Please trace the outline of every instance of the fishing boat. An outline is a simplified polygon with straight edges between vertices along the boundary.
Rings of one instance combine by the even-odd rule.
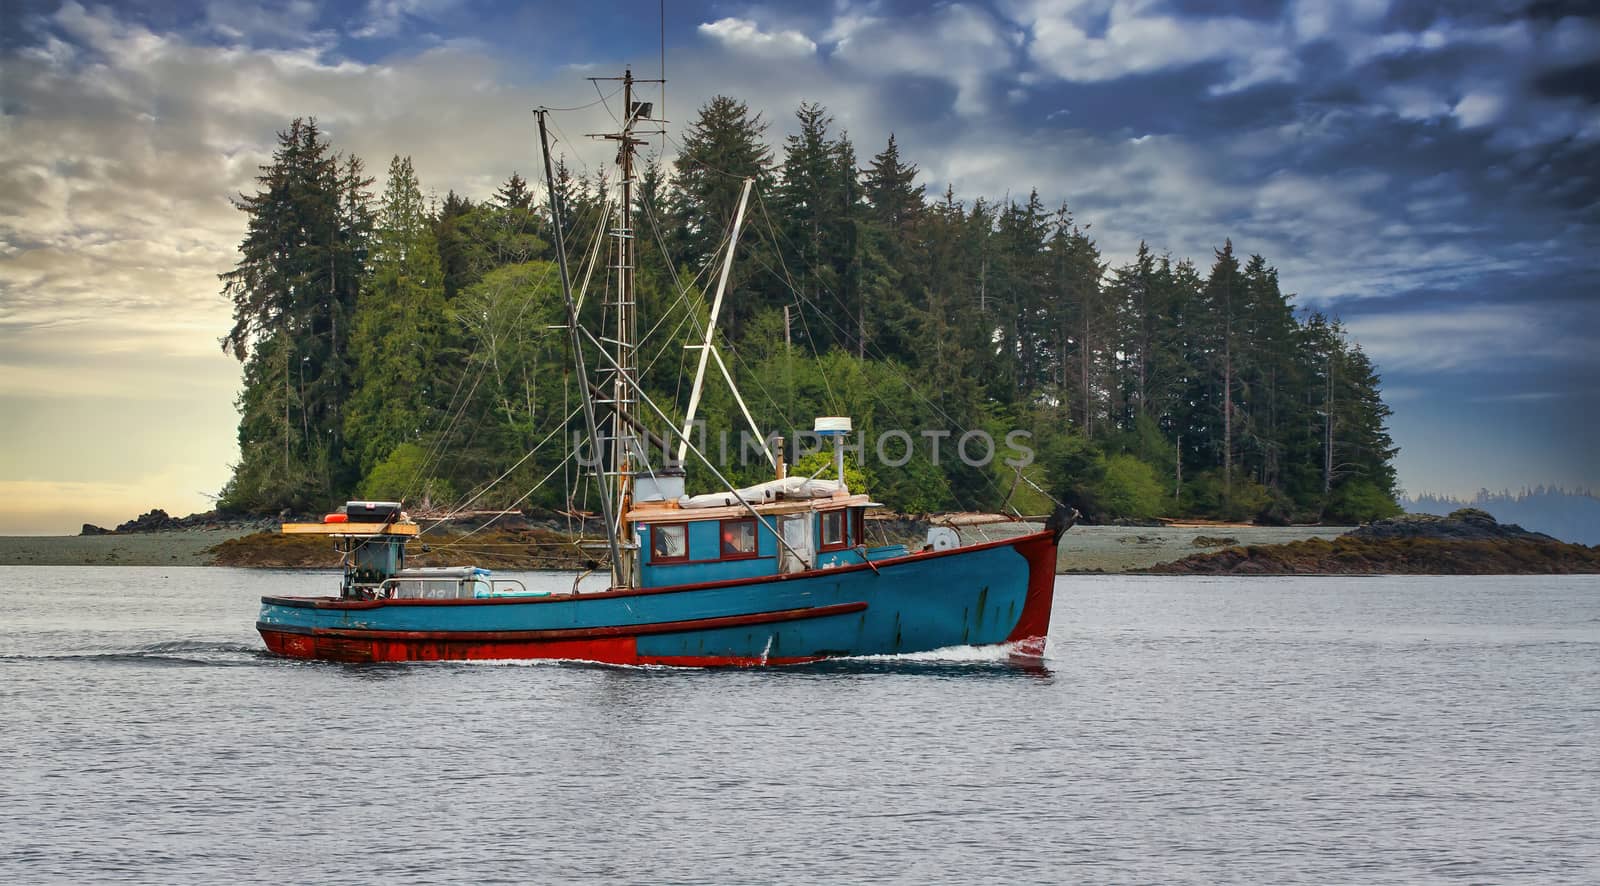
[[[633,100],[636,79],[623,74],[621,130],[602,136],[618,143],[620,197],[613,231],[616,327],[604,340],[581,328],[560,226],[553,227],[571,352],[577,377],[589,379],[586,353],[599,353],[601,385],[587,385],[581,406],[590,450],[610,456],[595,460],[610,580],[605,589],[551,593],[472,567],[408,569],[405,552],[422,531],[397,502],[351,502],[319,523],[285,523],[283,533],[328,536],[342,552],[343,577],[336,597],[263,596],[257,627],[270,651],[286,657],[352,662],[494,659],[566,659],[625,665],[742,666],[796,664],[837,657],[915,653],[961,646],[1006,646],[1016,656],[1042,658],[1049,629],[1059,540],[1077,514],[1060,507],[1042,527],[998,540],[967,540],[953,527],[934,527],[921,547],[868,544],[865,515],[880,505],[846,483],[844,440],[853,428],[848,416],[819,416],[812,432],[833,442],[833,462],[809,476],[787,473],[780,442],[769,450],[773,479],[737,488],[692,441],[690,431],[709,365],[719,367],[746,418],[754,424],[712,339],[751,182],[745,184],[700,351],[695,380],[682,428],[639,386],[635,352],[632,194],[638,125],[651,123],[651,103]],[[686,495],[684,463],[691,453],[724,491]],[[552,220],[563,218],[550,158],[545,111],[537,116]],[[648,427],[652,418],[675,436],[678,454]],[[602,437],[597,412],[608,409],[609,432]]]

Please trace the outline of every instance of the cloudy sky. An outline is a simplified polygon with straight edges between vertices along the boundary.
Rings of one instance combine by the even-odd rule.
[[[666,3],[666,114],[679,125],[719,91],[765,111],[779,142],[801,100],[823,102],[867,156],[893,132],[932,190],[996,199],[1037,187],[1048,204],[1068,200],[1113,261],[1125,260],[1142,240],[1205,265],[1224,237],[1274,263],[1299,304],[1340,315],[1383,372],[1405,489],[1451,493],[1546,483],[1600,487],[1600,345],[1600,14],[1589,0],[1295,2],[1179,0],[1003,0],[993,3]],[[233,404],[239,369],[216,345],[230,318],[215,275],[232,267],[244,220],[228,198],[247,189],[281,129],[295,116],[317,116],[336,144],[381,171],[394,153],[410,154],[426,189],[484,198],[512,171],[534,172],[538,156],[530,108],[583,106],[597,96],[584,76],[661,71],[659,3],[472,3],[462,0],[104,5],[8,0],[0,16],[0,533],[73,531],[84,521],[116,523],[152,506],[183,513],[206,508],[235,457]],[[563,150],[588,169],[603,158],[581,135],[603,128],[600,108],[557,115]]]

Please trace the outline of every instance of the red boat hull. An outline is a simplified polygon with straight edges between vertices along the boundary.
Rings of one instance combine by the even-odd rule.
[[[360,639],[283,633],[262,628],[260,632],[269,650],[284,657],[349,662],[451,661],[529,659],[569,660],[621,665],[647,665],[689,667],[745,667],[804,663],[819,660],[819,656],[774,658],[713,656],[677,657],[640,655],[636,636],[556,641],[478,641],[447,639]]]

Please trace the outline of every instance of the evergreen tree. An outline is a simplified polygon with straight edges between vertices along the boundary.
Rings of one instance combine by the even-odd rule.
[[[911,249],[916,242],[918,226],[925,208],[924,189],[915,183],[919,171],[915,165],[902,162],[894,135],[890,133],[885,149],[873,158],[864,175],[863,190],[874,220],[888,233],[891,241],[902,250]]]
[[[662,330],[639,354],[646,387],[680,391],[689,368],[680,333],[703,316],[707,266],[726,237],[745,175],[757,179],[724,309],[724,350],[762,427],[801,427],[813,415],[849,411],[871,440],[874,428],[1031,429],[1040,459],[1028,476],[1094,517],[1151,516],[1165,510],[1236,518],[1353,520],[1385,515],[1394,508],[1394,453],[1376,367],[1336,322],[1314,313],[1300,320],[1265,256],[1240,262],[1228,240],[1207,272],[1146,245],[1108,277],[1097,244],[1064,204],[1051,213],[1040,199],[959,202],[951,188],[929,202],[894,137],[860,170],[853,145],[818,104],[802,104],[776,170],[760,115],[729,97],[702,106],[668,178],[655,156],[640,165],[635,220],[641,329]],[[250,223],[236,270],[221,276],[235,322],[222,344],[245,363],[239,427],[241,457],[222,504],[253,509],[318,506],[357,487],[398,495],[432,482],[434,491],[479,489],[562,423],[571,406],[562,342],[544,327],[561,319],[543,204],[517,172],[481,203],[453,193],[427,208],[408,159],[395,157],[376,221],[359,160],[335,156],[314,123],[296,120],[284,134],[253,195],[238,200]],[[975,470],[947,457],[936,467],[923,450],[900,469],[868,478],[890,503],[908,508],[995,507],[1017,479],[1006,469]],[[555,166],[571,260],[580,268],[606,219],[606,180],[573,172],[563,157]],[[713,384],[701,409],[712,428],[742,425],[732,398]],[[606,298],[587,299],[580,322],[604,327]],[[547,471],[529,462],[509,482],[530,486]],[[734,468],[735,480],[762,479],[764,468]]]
[[[831,119],[820,105],[806,102],[795,112],[800,125],[798,133],[787,137],[776,203],[785,222],[782,232],[781,257],[791,285],[825,323],[818,333],[826,337],[816,345],[832,344],[850,348],[845,324],[858,328],[856,309],[842,299],[839,254],[844,226],[849,223],[839,168],[837,146],[828,138]]]
[[[1362,521],[1395,515],[1399,510],[1395,502],[1397,480],[1392,459],[1399,453],[1386,427],[1392,411],[1381,399],[1379,374],[1359,345],[1350,345],[1343,353],[1343,405],[1339,406],[1344,434],[1336,446],[1337,467],[1345,473],[1344,481],[1337,486],[1331,508],[1337,516],[1347,520]]]
[[[861,287],[864,304],[871,304],[867,338],[873,342],[880,353],[898,354],[918,365],[924,324],[921,316],[929,310],[930,267],[918,257],[928,249],[924,238],[926,203],[923,188],[915,183],[918,167],[902,162],[892,133],[884,150],[875,156],[861,177],[861,191],[866,200],[865,212],[858,214],[857,230],[864,260]]]
[[[1235,394],[1239,354],[1240,308],[1245,296],[1238,263],[1230,238],[1221,250],[1215,250],[1215,260],[1203,290],[1204,319],[1197,328],[1199,349],[1192,357],[1207,370],[1202,387],[1202,397],[1209,405],[1209,415],[1204,416],[1203,433],[1222,468],[1222,494],[1225,501],[1232,498],[1234,478],[1233,472],[1235,451],[1234,428],[1236,415]]]
[[[403,443],[417,441],[433,422],[440,376],[446,317],[444,275],[432,226],[410,158],[393,157],[386,186],[380,202],[372,254],[373,277],[360,295],[351,347],[356,363],[356,387],[346,418],[346,436],[357,444],[361,473],[365,475]]]
[[[222,339],[223,348],[245,363],[245,386],[238,401],[240,460],[220,500],[224,507],[246,509],[305,508],[326,497],[348,481],[343,459],[342,412],[350,381],[346,341],[363,268],[371,222],[360,161],[335,156],[313,120],[296,119],[280,136],[271,164],[261,168],[256,195],[242,195],[236,204],[249,218],[236,269],[221,275],[223,293],[233,304],[234,326]]]
[[[1094,436],[1097,431],[1110,430],[1101,419],[1109,416],[1113,385],[1108,384],[1114,327],[1114,311],[1103,290],[1102,279],[1105,269],[1094,241],[1074,221],[1065,204],[1056,213],[1051,237],[1047,246],[1051,267],[1050,282],[1043,294],[1044,301],[1039,338],[1051,344],[1040,351],[1050,365],[1040,366],[1039,375],[1053,380],[1055,387],[1076,404],[1079,426],[1085,435]]]
[[[445,273],[445,297],[452,299],[494,269],[548,257],[549,246],[544,237],[546,226],[539,207],[533,204],[526,183],[514,172],[499,189],[496,198],[473,205],[464,201],[460,211],[446,215],[442,211],[438,246]]]
[[[534,196],[526,180],[514,171],[504,184],[500,186],[493,199],[495,204],[501,209],[512,210],[528,210],[531,206]],[[565,172],[564,157],[561,164],[563,172]]]
[[[677,260],[699,270],[711,259],[731,226],[746,176],[756,179],[756,195],[748,212],[752,220],[762,212],[759,195],[772,192],[772,154],[763,141],[767,126],[760,114],[753,114],[744,103],[726,96],[716,96],[701,108],[694,122],[687,128],[677,160],[670,203],[674,235],[669,239]],[[744,324],[761,306],[748,297],[731,298],[724,316],[736,339]],[[763,256],[754,236],[742,243],[751,259],[736,267],[729,288],[736,291],[747,276],[741,267],[773,267],[777,262]]]
[[[1305,446],[1305,454],[1319,461],[1320,487],[1318,515],[1329,520],[1367,520],[1399,512],[1394,502],[1395,478],[1391,460],[1397,452],[1385,426],[1391,411],[1379,395],[1379,377],[1366,355],[1348,342],[1340,324],[1314,312],[1304,328],[1305,345],[1300,358],[1312,383],[1306,394],[1317,406],[1306,415],[1315,447]]]
[[[1129,263],[1114,270],[1108,293],[1114,331],[1117,385],[1114,390],[1114,406],[1111,418],[1119,428],[1129,429],[1137,418],[1153,416],[1150,394],[1153,356],[1157,343],[1162,312],[1157,300],[1160,294],[1156,261],[1147,244],[1141,240],[1137,254]]]
[[[1285,458],[1295,420],[1293,402],[1284,394],[1297,385],[1295,351],[1299,341],[1292,307],[1279,288],[1277,271],[1259,255],[1252,255],[1243,272],[1246,309],[1246,351],[1248,358],[1241,367],[1241,388],[1247,397],[1242,414],[1243,464],[1246,473],[1281,498],[1286,493]]]
[[[991,249],[986,250],[980,290],[988,310],[993,310],[996,326],[995,339],[999,352],[998,383],[1005,387],[991,387],[994,397],[1005,403],[1026,402],[1048,382],[1050,364],[1043,351],[1050,346],[1046,325],[1053,322],[1045,306],[1048,291],[1059,276],[1049,272],[1050,257],[1044,244],[1051,220],[1035,190],[1024,205],[1010,202],[996,219]]]
[[[943,394],[942,400],[950,405],[980,401],[981,380],[993,358],[992,342],[986,320],[981,316],[979,289],[983,281],[980,256],[982,240],[988,239],[981,221],[970,227],[965,209],[948,185],[941,200],[932,207],[926,218],[926,250],[922,261],[927,289],[926,307],[918,316],[916,345],[909,350],[908,361],[923,367],[932,381],[930,388]],[[981,205],[974,210],[975,215],[982,211]]]
[[[560,155],[555,162],[553,176],[555,193],[562,215],[559,221],[569,248],[574,247],[582,241],[577,234],[579,213],[589,201],[585,192],[585,184],[573,175],[564,155]],[[569,256],[569,262],[574,260],[574,254]]]
[[[454,315],[463,335],[474,343],[462,370],[472,382],[460,387],[466,400],[459,412],[472,420],[447,427],[440,470],[455,489],[473,489],[493,480],[563,422],[568,402],[577,395],[562,383],[567,371],[563,332],[550,328],[562,320],[559,277],[553,262],[535,261],[501,266],[490,271],[461,294]],[[510,505],[521,492],[532,488],[550,466],[536,461],[526,465],[482,501],[495,506]],[[533,501],[550,506],[563,506],[562,490],[551,489]]]
[[[473,272],[470,259],[472,251],[462,220],[473,211],[474,205],[469,199],[460,196],[452,189],[439,207],[434,223],[435,240],[438,246],[443,277],[444,292],[446,300],[453,300],[464,285],[470,284]]]

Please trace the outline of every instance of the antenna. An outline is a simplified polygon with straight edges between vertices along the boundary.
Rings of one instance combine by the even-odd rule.
[[[660,32],[660,109],[661,119],[666,120],[665,85],[666,81],[665,74],[665,0],[660,0],[659,8]],[[660,135],[660,154],[665,155],[665,129],[663,125]]]

